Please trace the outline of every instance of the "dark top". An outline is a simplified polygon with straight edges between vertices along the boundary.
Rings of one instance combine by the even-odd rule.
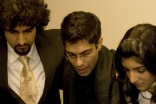
[[[90,104],[94,102],[95,98],[94,84],[95,74],[95,69],[94,69],[89,76],[85,77],[80,76],[77,74],[76,73],[75,80],[75,86],[74,84],[75,88],[75,92],[76,104]]]
[[[99,52],[98,60],[95,69],[94,67],[95,73],[95,77],[90,77],[89,79],[91,83],[87,87],[87,84],[86,85],[83,83],[87,83],[87,78],[86,77],[86,82],[82,77],[82,79],[77,76],[77,73],[71,64],[67,59],[64,66],[63,83],[63,96],[64,104],[87,104],[81,102],[83,101],[89,102],[91,100],[88,100],[90,97],[93,98],[92,102],[90,103],[95,104],[126,104],[126,103],[121,101],[125,101],[125,97],[121,95],[123,94],[122,93],[120,89],[119,83],[116,78],[115,76],[116,72],[114,62],[114,55],[115,51],[113,50],[109,50],[107,47],[103,46]],[[87,97],[83,97],[88,94],[85,93],[86,89],[90,86],[91,91],[89,90],[90,95]],[[78,87],[76,89],[75,86],[77,86]],[[79,85],[80,88],[78,88]],[[94,100],[95,97],[95,102]],[[83,99],[82,101],[80,100]]]

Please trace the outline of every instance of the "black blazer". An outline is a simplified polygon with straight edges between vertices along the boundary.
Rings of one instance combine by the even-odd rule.
[[[64,59],[63,57],[64,51],[64,49],[61,41],[58,37],[59,33],[60,35],[60,30],[58,29],[53,29],[49,30],[46,30],[41,33],[41,34],[36,36],[35,42],[41,61],[42,61],[45,72],[46,78],[45,82],[45,86],[43,94],[38,104],[60,104],[59,87],[61,87],[62,81],[62,72],[63,68],[61,67],[63,63]],[[8,60],[7,51],[7,44],[6,39],[2,36],[0,39],[0,101],[4,101],[5,103],[6,104],[25,104],[19,96],[12,90],[8,87],[8,83],[7,64],[7,58]]]

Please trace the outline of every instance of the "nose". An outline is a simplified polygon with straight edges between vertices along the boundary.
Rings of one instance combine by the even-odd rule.
[[[18,42],[20,45],[24,45],[26,41],[24,35],[23,34],[19,34],[18,38]]]
[[[76,60],[76,64],[79,68],[80,65],[81,67],[83,63],[84,63],[82,59],[79,57],[78,56]]]
[[[134,73],[130,72],[129,74],[129,78],[131,83],[135,83],[138,79],[137,75]]]

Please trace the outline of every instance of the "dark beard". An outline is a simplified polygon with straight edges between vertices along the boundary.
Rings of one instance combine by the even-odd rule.
[[[25,44],[21,46],[29,46],[27,47],[29,48],[20,49],[20,50],[16,47],[18,47],[22,45],[17,45],[15,46],[14,51],[19,55],[24,55],[28,54],[31,48],[32,47],[28,44]]]

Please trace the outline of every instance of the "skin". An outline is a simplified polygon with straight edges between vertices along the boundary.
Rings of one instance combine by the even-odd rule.
[[[134,84],[138,90],[143,91],[147,90],[155,81],[156,80],[156,76],[155,76],[149,72],[143,64],[139,63],[139,61],[137,61],[137,58],[133,56],[133,57],[126,58],[122,58],[122,64],[124,67],[127,75],[130,81],[130,82]]]
[[[83,77],[85,77],[89,75],[91,73],[95,66],[97,62],[98,58],[98,52],[101,48],[102,44],[102,40],[103,42],[102,38],[100,38],[98,44],[96,48],[95,44],[89,44],[87,40],[81,40],[76,43],[72,44],[71,44],[68,42],[66,42],[65,47],[67,57],[72,57],[73,56],[78,58],[71,59],[69,58],[69,60],[78,74]],[[86,57],[84,58],[83,55],[92,55],[88,57]]]
[[[16,53],[20,55],[24,55],[28,54],[35,39],[36,35],[36,27],[33,27],[33,28],[29,26],[18,26],[12,29],[6,29],[4,33],[5,37],[6,37],[7,41],[12,48],[13,48]]]

